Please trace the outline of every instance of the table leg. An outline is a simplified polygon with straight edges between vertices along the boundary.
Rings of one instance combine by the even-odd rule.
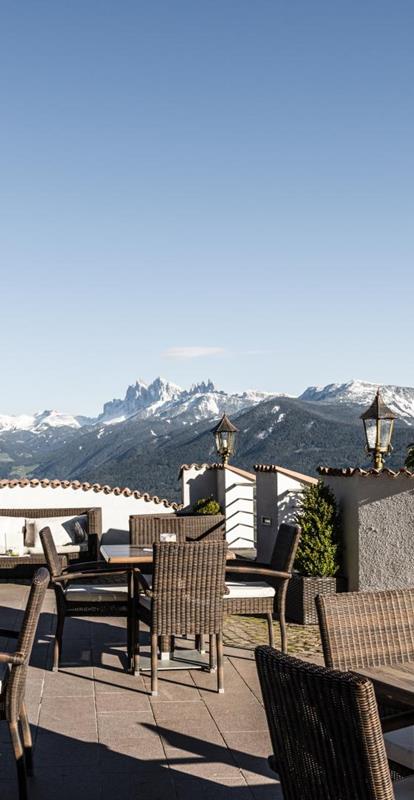
[[[133,629],[134,627],[134,586],[133,569],[128,569],[127,575],[128,585],[127,623],[127,670],[130,671],[133,669],[134,633]]]

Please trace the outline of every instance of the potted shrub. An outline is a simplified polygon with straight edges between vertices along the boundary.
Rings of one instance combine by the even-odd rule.
[[[334,495],[321,480],[303,489],[299,510],[295,516],[295,521],[303,528],[294,566],[294,574],[289,584],[286,609],[289,620],[302,624],[317,624],[315,598],[318,594],[339,592],[345,588],[343,579],[337,576],[340,566],[341,521]]]
[[[201,498],[194,503],[192,510],[194,514],[209,515],[217,515],[222,514],[222,510],[220,505],[217,500],[211,497],[207,498]]]

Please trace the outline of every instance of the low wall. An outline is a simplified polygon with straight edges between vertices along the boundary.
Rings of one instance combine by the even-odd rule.
[[[14,482],[0,481],[0,508],[51,508],[92,507],[96,506],[102,508],[103,538],[103,543],[129,543],[129,515],[136,514],[174,513],[177,504],[172,504],[144,494],[137,497],[140,493],[129,490],[113,489],[109,487],[102,487],[95,489],[88,484],[70,484],[62,487],[62,482],[52,482],[56,485],[44,485],[40,482],[35,485],[27,484],[22,486]]]
[[[342,510],[344,538],[343,545],[343,562],[349,590],[362,591],[414,587],[414,476],[404,471],[395,473],[385,470],[380,475],[373,471],[349,470],[347,475],[322,474],[323,480],[332,490]]]

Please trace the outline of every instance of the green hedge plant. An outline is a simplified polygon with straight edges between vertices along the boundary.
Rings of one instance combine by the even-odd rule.
[[[195,502],[192,509],[194,514],[210,515],[214,515],[221,514],[222,510],[220,504],[213,498],[201,498]]]
[[[303,490],[299,509],[294,520],[302,527],[302,534],[295,561],[295,569],[304,576],[321,577],[330,577],[335,576],[339,569],[340,541],[341,522],[335,498],[332,492],[322,481],[308,486]]]

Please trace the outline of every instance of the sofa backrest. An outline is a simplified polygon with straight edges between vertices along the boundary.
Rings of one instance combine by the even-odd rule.
[[[79,516],[86,515],[87,519],[88,537],[88,546],[87,557],[94,560],[98,558],[100,537],[102,533],[102,509],[98,507],[87,507],[83,506],[78,508],[16,508],[0,509],[0,517],[14,517],[30,519],[38,519],[54,517],[60,517]]]

